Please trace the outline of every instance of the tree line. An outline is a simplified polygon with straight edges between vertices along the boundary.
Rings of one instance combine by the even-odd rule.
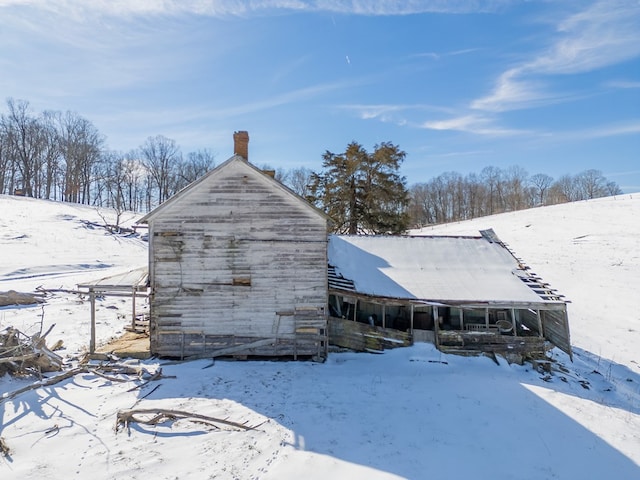
[[[599,170],[589,169],[574,175],[566,174],[556,179],[544,173],[529,174],[525,169],[519,166],[512,166],[506,169],[489,166],[484,168],[478,173],[471,173],[464,176],[456,172],[446,172],[424,183],[414,184],[410,189],[410,201],[409,210],[412,223],[417,226],[444,223],[545,205],[549,205],[621,194],[621,190],[617,183],[609,180]]]
[[[557,179],[543,173],[529,175],[523,167],[515,166],[505,169],[489,166],[479,172],[465,175],[455,172],[446,172],[428,181],[407,186],[406,178],[400,175],[400,167],[407,154],[391,142],[378,143],[370,153],[358,142],[351,142],[343,153],[324,152],[321,171],[316,172],[304,167],[275,171],[275,178],[324,211],[334,220],[333,231],[340,233],[355,233],[399,234],[412,227],[460,220],[538,206],[588,199],[622,193],[617,184],[605,178],[600,171],[591,169],[574,175],[566,174]],[[207,172],[215,166],[215,155],[208,149],[183,154],[175,141],[161,135],[149,137],[136,149],[124,153],[107,149],[103,136],[91,122],[74,112],[46,111],[36,115],[25,100],[7,99],[7,113],[0,113],[0,194],[12,194],[141,212],[149,211]],[[261,168],[272,170],[267,164]]]
[[[337,233],[400,234],[413,227],[451,222],[538,206],[555,204],[620,194],[621,190],[617,183],[607,180],[600,170],[590,169],[574,175],[566,174],[555,180],[547,174],[539,173],[530,176],[524,168],[517,166],[502,169],[492,166],[485,167],[479,173],[471,173],[464,176],[456,172],[446,172],[428,181],[407,187],[406,178],[399,175],[400,166],[406,155],[398,146],[387,142],[374,146],[374,151],[370,154],[358,143],[352,142],[341,155],[327,151],[323,157],[323,170],[319,173],[310,172],[306,195],[309,200],[327,213],[334,221],[333,230]]]
[[[0,193],[23,195],[36,198],[56,200],[142,212],[150,210],[211,169],[215,164],[214,154],[208,150],[200,150],[183,155],[175,141],[160,135],[147,138],[140,147],[125,153],[108,150],[104,137],[90,121],[74,112],[45,111],[39,114],[34,114],[27,101],[7,99],[7,113],[0,114]]]

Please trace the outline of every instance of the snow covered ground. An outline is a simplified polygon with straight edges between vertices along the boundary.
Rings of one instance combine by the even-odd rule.
[[[576,362],[553,350],[558,365],[551,375],[523,366],[441,354],[430,345],[422,344],[381,354],[331,353],[326,363],[270,361],[142,362],[150,372],[161,368],[164,378],[142,385],[143,381],[120,375],[121,382],[88,373],[8,399],[0,398],[0,435],[12,451],[0,460],[0,478],[184,479],[467,478],[552,479],[640,478],[640,265],[640,194],[516,212],[425,230],[421,234],[477,233],[477,229],[490,227],[541,276],[572,301],[569,312]],[[72,289],[80,283],[146,264],[146,244],[138,239],[115,236],[82,221],[102,222],[95,208],[0,196],[0,290],[33,291],[36,287]],[[73,294],[58,293],[44,307],[0,308],[0,331],[10,325],[32,334],[55,323],[49,340],[63,339],[67,348],[61,352],[72,366],[89,342],[89,303]],[[134,407],[176,409],[256,426],[247,432],[180,420],[153,426],[132,423],[130,430],[114,431],[117,412]],[[123,299],[106,299],[99,301],[97,335],[102,342],[123,330],[129,306]],[[0,377],[0,394],[12,392],[34,380]]]

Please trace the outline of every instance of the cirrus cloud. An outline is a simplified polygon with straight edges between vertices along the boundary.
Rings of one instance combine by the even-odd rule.
[[[553,92],[548,83],[554,75],[572,75],[588,72],[630,60],[640,55],[640,3],[636,0],[608,0],[594,3],[589,8],[569,16],[557,25],[555,39],[549,47],[536,55],[530,60],[521,62],[500,74],[492,91],[487,95],[471,102],[471,108],[481,110],[498,112],[533,107],[552,102],[562,101],[571,95]]]

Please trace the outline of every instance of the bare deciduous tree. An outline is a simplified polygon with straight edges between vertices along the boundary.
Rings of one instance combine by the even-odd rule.
[[[296,193],[305,198],[310,194],[310,187],[312,170],[305,167],[298,167],[300,168],[295,168],[289,171],[285,179],[284,183]]]
[[[536,202],[540,205],[546,204],[548,192],[553,183],[553,178],[547,174],[539,173],[530,177],[529,182],[535,190],[535,194]]]
[[[160,203],[168,199],[172,195],[171,188],[172,176],[175,172],[176,165],[180,161],[181,155],[180,150],[175,141],[161,135],[153,137],[148,137],[144,144],[139,148],[146,168],[157,189],[157,201]]]
[[[59,117],[59,132],[61,153],[64,161],[64,200],[77,203],[91,204],[91,194],[92,178],[96,165],[101,157],[104,140],[102,136],[91,122],[73,112],[67,112]]]

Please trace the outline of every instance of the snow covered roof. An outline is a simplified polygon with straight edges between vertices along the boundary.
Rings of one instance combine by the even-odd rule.
[[[351,290],[346,285],[352,284],[356,293],[373,296],[435,302],[514,304],[566,303],[547,295],[537,293],[529,283],[530,277],[516,259],[498,239],[485,232],[481,237],[450,237],[344,236],[330,235],[328,250],[328,262],[335,271],[336,280],[342,280],[342,287],[333,281],[333,288]]]
[[[146,288],[148,277],[148,267],[144,266],[121,273],[102,278],[98,280],[88,283],[79,284],[78,288],[88,288],[98,290],[125,290],[129,291],[135,288],[138,290]]]

